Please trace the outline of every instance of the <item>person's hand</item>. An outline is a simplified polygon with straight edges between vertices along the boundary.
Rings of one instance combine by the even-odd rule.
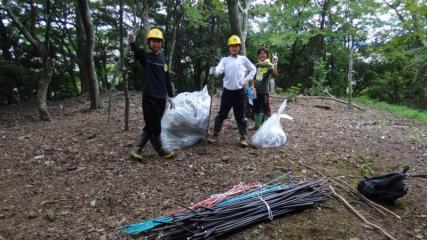
[[[128,34],[128,38],[126,39],[128,39],[128,43],[134,43],[135,42],[135,38],[136,38],[133,32],[132,32]]]
[[[171,110],[175,109],[175,105],[172,98],[168,98],[168,102],[170,106],[169,106]]]
[[[215,75],[216,71],[216,68],[215,67],[211,67],[209,70],[209,74],[211,75]]]
[[[256,89],[255,87],[251,87],[252,94],[252,98],[255,99],[257,98],[257,94]]]
[[[278,58],[277,53],[274,53],[272,59],[272,63],[273,65],[277,65],[278,61]]]
[[[135,29],[135,30],[129,33],[128,34],[128,43],[134,43],[136,39],[137,34],[138,36],[139,30],[140,29]]]

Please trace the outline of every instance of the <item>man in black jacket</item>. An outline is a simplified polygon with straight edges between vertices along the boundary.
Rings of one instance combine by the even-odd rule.
[[[158,28],[153,28],[148,33],[146,38],[150,49],[151,50],[147,52],[137,46],[135,42],[135,33],[130,33],[128,36],[128,41],[134,53],[136,59],[144,67],[143,76],[144,80],[142,105],[143,107],[143,114],[145,123],[145,127],[140,135],[134,150],[130,152],[131,157],[139,160],[143,159],[141,154],[144,147],[149,140],[155,150],[160,156],[168,159],[173,157],[175,153],[163,150],[160,138],[161,130],[161,119],[165,110],[167,100],[170,104],[171,108],[175,108],[172,100],[173,94],[171,82],[169,76],[168,67],[165,58],[161,52],[161,48],[164,41],[162,32]]]

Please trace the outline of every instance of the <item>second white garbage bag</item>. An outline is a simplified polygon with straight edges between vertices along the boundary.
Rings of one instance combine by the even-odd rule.
[[[177,95],[173,100],[175,105],[175,109],[170,109],[167,107],[161,121],[161,139],[164,149],[170,151],[195,144],[196,143],[205,137],[207,125],[211,98],[208,93],[206,85],[201,91],[189,92],[184,92]]]
[[[285,144],[287,140],[287,136],[283,129],[281,125],[280,119],[283,118],[289,119],[293,119],[292,117],[286,114],[283,114],[287,104],[287,99],[281,105],[277,113],[272,114],[272,116],[265,122],[261,126],[252,137],[252,145],[257,148],[270,148],[279,147]]]

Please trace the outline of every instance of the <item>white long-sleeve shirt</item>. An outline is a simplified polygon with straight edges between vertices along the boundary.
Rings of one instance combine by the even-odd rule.
[[[230,56],[222,58],[218,65],[215,68],[215,77],[223,73],[225,74],[223,81],[223,87],[229,90],[236,90],[241,89],[244,85],[246,81],[252,80],[256,73],[256,69],[254,65],[250,61],[247,57],[239,55],[234,56]]]

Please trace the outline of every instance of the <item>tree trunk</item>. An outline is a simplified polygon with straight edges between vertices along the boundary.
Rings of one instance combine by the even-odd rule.
[[[176,79],[180,79],[176,82],[176,90],[179,91],[185,89],[185,78],[183,73],[183,69],[181,59],[183,58],[183,54],[182,47],[179,45],[178,44],[175,48],[175,52],[173,60],[174,64],[174,68],[175,74]]]
[[[174,74],[173,65],[173,57],[175,53],[175,45],[176,43],[177,33],[180,21],[180,19],[177,15],[177,18],[173,27],[173,32],[171,42],[171,46],[169,56],[169,65],[168,63],[169,68],[169,72],[172,74]]]
[[[325,38],[323,33],[324,27],[325,29],[326,16],[328,12],[329,6],[329,0],[324,0],[322,6],[321,17],[320,26],[319,24],[320,33],[318,36],[317,42],[319,49],[319,56],[323,56],[321,57],[325,59],[326,55],[324,44],[325,40],[323,39]]]
[[[45,4],[47,19],[46,27],[45,32],[45,45],[38,39],[36,35],[31,34],[31,31],[26,28],[16,17],[10,7],[6,3],[6,1],[3,1],[4,8],[14,24],[31,44],[35,49],[41,58],[43,62],[43,68],[41,76],[38,82],[37,101],[38,103],[39,119],[47,121],[50,120],[50,115],[47,108],[47,90],[49,85],[52,78],[53,71],[53,67],[49,55],[49,31],[51,20],[52,15],[50,9],[50,1],[46,0]],[[35,25],[30,28],[35,30]]]
[[[31,11],[30,18],[30,23],[31,21],[30,27],[30,31],[31,35],[36,36],[36,30],[35,28],[36,24],[37,10],[34,3],[34,0],[29,0],[28,2],[30,6]]]
[[[282,87],[285,90],[291,86],[295,78],[295,73],[297,69],[297,46],[299,39],[297,38],[294,42],[292,46],[291,55],[288,66],[289,66],[288,71],[288,75],[287,79],[285,76]],[[279,85],[280,85],[279,82],[276,81],[276,86]]]
[[[123,23],[123,0],[120,0],[119,5],[120,5],[119,22],[119,35],[120,65],[120,71],[122,74],[122,76],[124,84],[125,106],[125,123],[124,130],[127,131],[129,130],[129,103],[128,88],[128,84],[126,70],[124,66],[124,49],[123,38],[124,34]]]
[[[77,42],[79,60],[80,76],[82,80],[82,87],[84,82],[86,82],[89,90],[90,102],[90,109],[97,109],[101,107],[98,83],[97,80],[95,69],[93,53],[94,51],[94,34],[92,21],[90,17],[89,7],[88,0],[77,0],[76,5]]]
[[[53,68],[52,63],[50,57],[47,57],[43,67],[43,70],[38,82],[38,86],[37,99],[38,103],[39,119],[42,120],[47,121],[51,119],[49,112],[47,108],[47,93],[49,84],[52,78],[53,70]]]
[[[140,0],[136,0],[136,3],[138,7],[138,9],[141,15],[140,16],[143,26],[143,32],[142,32],[144,39],[143,43],[143,47],[146,51],[148,48],[148,46],[146,42],[145,37],[148,32],[150,28],[149,18],[150,2],[149,0],[143,0],[141,5],[141,1]]]
[[[228,9],[229,19],[230,24],[231,34],[239,36],[242,40],[242,34],[240,20],[239,13],[238,0],[227,0]],[[246,52],[245,46],[242,41],[241,49],[241,53],[245,56]]]
[[[352,95],[353,91],[352,88],[353,70],[353,46],[351,45],[350,44],[349,61],[348,78],[348,105],[351,110],[352,106]]]
[[[8,28],[3,24],[3,18],[0,12],[0,48],[2,51],[3,56],[5,60],[11,61],[12,60],[12,56],[10,52],[10,50],[12,46],[12,41],[10,37],[10,32]]]
[[[197,59],[194,65],[194,89],[199,90],[200,90],[201,84],[201,73],[203,70],[202,66],[201,65],[201,58]]]
[[[238,4],[239,9],[241,14],[242,14],[243,21],[241,27],[241,43],[242,41],[241,48],[241,54],[246,56],[246,43],[248,24],[248,12],[247,1],[245,0],[241,0],[242,4]]]

